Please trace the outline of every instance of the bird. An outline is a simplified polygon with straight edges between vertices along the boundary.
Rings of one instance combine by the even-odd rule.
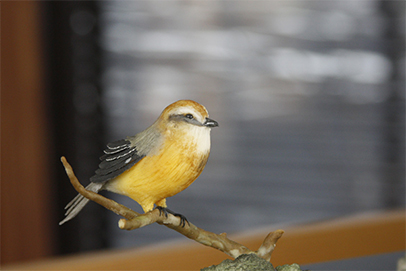
[[[167,208],[166,198],[171,197],[182,191],[192,184],[202,172],[207,162],[210,152],[210,136],[211,128],[219,126],[218,122],[210,118],[207,110],[203,105],[191,100],[179,100],[167,106],[153,124],[143,131],[133,136],[109,143],[100,159],[101,161],[94,175],[90,179],[90,184],[85,188],[98,194],[101,190],[106,190],[129,197],[138,203],[145,213],[153,210],[155,204],[157,209],[166,216],[170,213],[180,217],[180,223],[183,227],[188,220],[182,215],[174,212]],[[88,199],[79,194],[66,205],[65,217],[59,224],[61,225],[75,217],[84,207],[88,203]]]

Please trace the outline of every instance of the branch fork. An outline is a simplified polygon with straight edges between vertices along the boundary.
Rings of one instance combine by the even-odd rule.
[[[216,234],[200,228],[189,222],[182,227],[180,218],[169,213],[166,215],[161,215],[158,208],[144,214],[141,214],[132,210],[127,207],[96,193],[85,189],[80,183],[74,173],[72,168],[65,157],[61,157],[61,161],[69,178],[71,183],[78,193],[125,218],[119,220],[118,225],[120,229],[127,230],[133,230],[155,223],[163,225],[180,233],[188,238],[207,246],[217,249],[234,258],[244,254],[255,254],[264,259],[270,261],[272,253],[276,245],[276,242],[283,236],[284,230],[277,230],[268,234],[260,247],[257,251],[253,251],[241,244],[227,238],[226,233]]]

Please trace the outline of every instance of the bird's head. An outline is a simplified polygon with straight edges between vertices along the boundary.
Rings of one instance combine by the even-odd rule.
[[[208,112],[204,106],[194,101],[190,100],[181,100],[171,104],[164,109],[160,116],[158,120],[165,128],[183,129],[202,128],[205,130],[208,130],[213,127],[217,127],[218,123],[214,120],[209,118]]]
[[[217,127],[218,123],[214,120],[209,118],[208,112],[204,106],[196,102],[189,100],[181,100],[167,106],[163,111],[153,126],[155,126],[164,135],[166,139],[177,144],[182,144],[184,147],[193,149],[199,153],[207,155],[210,150],[210,131],[212,127]]]
[[[154,155],[159,153],[164,145],[169,144],[181,145],[182,147],[195,150],[198,154],[208,154],[210,150],[210,131],[212,127],[217,127],[218,123],[214,120],[210,119],[206,108],[202,105],[196,102],[189,100],[181,100],[167,106],[155,122],[148,128],[134,136],[127,139],[131,141],[132,146],[136,146],[137,152],[143,155]]]

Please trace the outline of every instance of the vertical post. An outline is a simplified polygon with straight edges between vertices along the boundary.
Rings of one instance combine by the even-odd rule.
[[[41,49],[40,28],[40,9],[37,1],[1,1],[1,8],[1,115],[1,264],[39,258],[49,255],[53,252],[55,228],[51,224],[52,216],[51,183],[49,165],[49,141],[48,124],[46,118],[46,102],[44,90],[42,53]]]

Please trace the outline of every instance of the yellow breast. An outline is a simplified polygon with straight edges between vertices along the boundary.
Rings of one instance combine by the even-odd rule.
[[[180,192],[188,187],[201,173],[207,161],[209,154],[209,149],[205,151],[201,151],[198,146],[196,140],[174,140],[169,137],[164,143],[160,150],[154,155],[144,157],[141,161],[109,183],[108,189],[114,192],[128,196],[139,203],[145,212],[152,210],[155,203]]]

